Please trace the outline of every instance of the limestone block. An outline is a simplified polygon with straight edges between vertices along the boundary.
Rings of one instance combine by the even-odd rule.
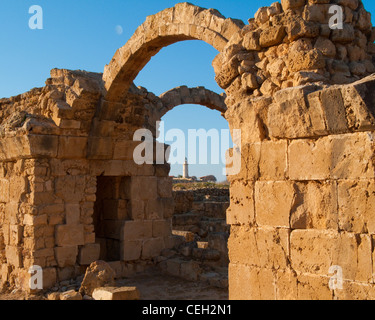
[[[344,23],[343,28],[344,29],[336,29],[332,30],[331,35],[331,40],[336,43],[336,42],[341,43],[348,43],[352,42],[355,38],[354,27],[350,24]]]
[[[340,90],[341,89],[334,88],[323,90],[309,94],[307,98],[309,105],[309,111],[315,135],[324,135],[328,133],[335,134],[348,132],[348,127],[345,113],[345,108]]]
[[[90,137],[88,141],[87,152],[89,158],[92,159],[111,159],[113,156],[113,147],[114,149],[112,138],[103,137]]]
[[[287,172],[287,143],[286,139],[281,141],[266,141],[261,144],[260,151],[261,149],[260,156],[259,168],[260,172],[260,180],[281,180],[285,179]]]
[[[93,292],[96,288],[102,287],[113,286],[115,285],[115,271],[104,261],[96,261],[92,263],[86,270],[86,272],[80,288],[79,293],[91,296]]]
[[[61,121],[59,125],[60,128],[65,129],[80,129],[81,125],[81,121],[79,121],[71,119],[61,119]]]
[[[259,44],[259,33],[257,32],[249,32],[245,34],[243,41],[243,47],[248,50],[260,50],[261,48]]]
[[[366,235],[357,235],[349,233],[339,233],[335,231],[305,230],[293,230],[290,238],[291,248],[291,261],[293,269],[298,272],[310,273],[316,275],[327,276],[331,266],[340,266],[343,270],[343,275],[344,279],[368,282],[372,278],[371,241],[370,237]]]
[[[22,239],[23,235],[23,227],[19,225],[10,225],[9,228],[9,244],[13,246],[15,246],[19,245]]]
[[[259,226],[265,226],[284,227],[289,228],[290,215],[295,203],[296,194],[294,184],[288,181],[270,182],[262,182],[258,181],[255,185],[255,211],[256,221]]]
[[[55,228],[55,233],[56,245],[61,247],[68,246],[84,245],[84,229],[83,225],[79,224],[81,225],[57,225]]]
[[[346,85],[341,88],[343,99],[346,110],[346,114],[348,121],[349,128],[353,130],[373,130],[375,127],[375,122],[374,115],[370,108],[368,108],[368,105],[373,103],[374,99],[372,94],[374,90],[375,84],[374,78],[375,77],[371,76],[352,84]]]
[[[145,216],[145,201],[141,200],[132,199],[130,202],[131,209],[129,213],[130,218],[133,220],[144,220]]]
[[[58,158],[79,159],[85,158],[86,157],[87,147],[87,143],[88,139],[85,137],[60,136],[59,139]]]
[[[122,228],[121,233],[121,240],[135,240],[152,238],[153,233],[152,231],[153,225],[153,221],[149,220],[150,221],[147,220],[143,221],[125,221]]]
[[[72,301],[73,300],[82,300],[82,295],[74,290],[70,290],[65,292],[64,292],[60,294],[60,300]]]
[[[131,197],[132,199],[147,200],[156,199],[158,195],[158,187],[157,189],[158,179],[155,177],[145,177],[139,176],[137,177],[132,177],[131,184]]]
[[[234,300],[275,300],[275,295],[274,278],[272,270],[268,269],[263,269],[236,263],[230,263],[229,268],[229,299]]]
[[[368,233],[375,234],[375,185],[373,180],[364,180],[360,181],[354,180],[338,181],[338,202],[339,222],[340,230],[357,233]]]
[[[0,202],[3,203],[7,203],[9,200],[9,181],[6,179],[0,179]]]
[[[120,248],[120,257],[121,261],[135,261],[140,259],[142,250],[142,246],[143,240],[128,240],[124,241],[121,241]]]
[[[234,80],[239,74],[238,69],[239,63],[237,58],[233,56],[233,58],[224,64],[221,68],[220,72],[216,74],[215,79],[219,86],[223,89],[227,89]]]
[[[276,300],[293,300],[297,299],[298,294],[297,283],[297,275],[294,271],[288,269],[284,270],[277,270],[275,273]]]
[[[80,248],[78,259],[78,263],[81,265],[88,265],[95,261],[99,259],[100,253],[100,244],[94,243],[92,244],[87,244],[84,246]]]
[[[239,224],[250,224],[254,222],[255,215],[254,204],[254,184],[250,182],[251,183],[247,183],[240,181],[236,181],[231,183],[230,202],[230,206],[227,212],[227,223],[232,225]]]
[[[158,220],[163,219],[163,207],[164,203],[162,200],[168,199],[166,198],[156,198],[158,199],[153,199],[145,201],[145,219],[150,220]]]
[[[274,96],[274,102],[269,106],[268,115],[268,124],[271,137],[280,138],[286,138],[309,137],[313,135],[313,130],[308,107],[306,106],[305,97],[312,89],[311,87],[300,87],[296,88],[288,88],[277,92]]]
[[[158,191],[158,196],[162,198],[171,198],[172,196],[172,179],[168,177],[169,178],[158,178],[158,187],[157,185]]]
[[[317,140],[295,140],[290,143],[288,151],[289,166],[289,176],[291,180],[324,180],[330,177],[331,153],[332,147],[329,138],[322,138]]]
[[[152,232],[153,237],[157,238],[160,237],[166,237],[171,235],[172,233],[172,224],[171,219],[166,219],[168,220],[156,220],[152,221],[153,225]]]
[[[335,136],[332,137],[332,150],[330,162],[331,162],[331,176],[335,179],[367,179],[374,178],[375,172],[374,165],[372,161],[374,154],[375,147],[374,144],[374,138],[372,133],[356,133],[354,134],[350,134]]]
[[[151,239],[147,239],[143,241],[142,254],[142,259],[148,259],[153,258],[159,256],[161,252],[165,247],[163,238],[153,238]]]
[[[7,245],[5,249],[5,254],[8,264],[9,264],[17,268],[22,268],[23,264],[22,259],[22,253],[20,248],[19,247]]]
[[[57,177],[55,181],[55,194],[65,200],[69,203],[78,203],[83,200],[84,196],[85,182],[85,176],[79,176],[67,175],[69,176]]]
[[[295,204],[291,213],[290,222],[292,229],[338,229],[337,194],[337,187],[335,182],[299,182],[295,183],[296,193],[296,197]]]
[[[28,135],[30,155],[37,156],[55,157],[57,156],[58,148],[58,136],[50,135]]]
[[[94,290],[92,295],[95,300],[140,300],[140,295],[139,290],[135,287],[101,287]]]
[[[133,154],[135,147],[137,147],[140,143],[140,142],[129,140],[119,140],[115,142],[114,147],[114,154],[113,159],[116,160],[133,160]]]
[[[194,233],[187,231],[176,230],[172,230],[172,234],[175,236],[183,237],[184,238],[186,242],[193,242],[195,238],[195,237]]]
[[[273,268],[277,269],[282,268],[286,268],[288,259],[289,245],[289,230],[285,229],[242,227],[232,226],[230,237],[228,242],[229,256],[231,263],[238,264],[244,264],[256,266],[262,268]],[[239,247],[238,243],[242,243]]]
[[[70,204],[66,203],[65,205],[66,223],[68,225],[76,225],[80,223],[80,205],[78,204]]]
[[[283,11],[287,11],[288,9],[292,9],[304,6],[306,2],[305,0],[281,0],[281,6],[282,4]]]
[[[18,202],[21,201],[21,195],[27,192],[28,183],[27,185],[27,179],[26,177],[18,176],[14,176],[10,178],[9,183],[9,197],[10,201]]]
[[[367,284],[355,282],[347,281],[343,281],[343,290],[335,290],[335,299],[340,300],[374,300],[375,298],[375,286],[372,284]]]
[[[311,275],[298,275],[298,295],[297,300],[332,300],[333,296],[332,292],[329,288],[329,277],[322,277]]]
[[[260,33],[259,42],[259,43],[262,48],[267,47],[273,46],[281,43],[285,35],[285,28],[282,26],[272,26],[274,27],[269,27],[265,29]]]

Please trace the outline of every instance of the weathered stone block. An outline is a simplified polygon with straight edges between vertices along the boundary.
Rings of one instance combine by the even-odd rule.
[[[149,221],[145,220],[146,221],[125,221],[122,228],[121,233],[121,240],[135,240],[152,238],[152,233],[153,221]]]
[[[57,225],[55,230],[56,234],[55,232],[56,245],[61,247],[68,246],[84,245],[84,226],[82,225]]]
[[[229,256],[231,263],[238,264],[243,264],[261,267],[262,268],[272,268],[277,269],[282,268],[286,268],[288,262],[289,242],[289,230],[285,229],[241,227],[232,226],[230,237],[228,243]],[[241,242],[241,246],[237,245]]]
[[[369,179],[375,177],[375,168],[372,160],[374,156],[375,149],[373,133],[356,133],[354,134],[346,134],[332,137],[331,170],[331,176],[335,179]]]
[[[289,221],[291,213],[295,203],[296,192],[293,183],[285,181],[273,182],[262,182],[258,181],[255,185],[255,211],[256,221],[259,226],[265,225],[269,226],[289,228]]]
[[[100,244],[94,243],[92,244],[87,244],[84,246],[80,248],[78,259],[78,263],[81,265],[89,265],[93,262],[97,260],[99,260],[100,252]]]
[[[291,261],[293,269],[299,272],[315,274],[316,275],[327,276],[330,267],[335,265],[340,266],[343,270],[343,275],[344,279],[368,282],[372,278],[371,241],[369,236],[365,235],[358,235],[347,233],[339,233],[335,231],[303,230],[296,230],[291,233],[290,244],[291,242]]]
[[[275,295],[274,280],[273,271],[269,269],[262,269],[238,263],[231,263],[229,266],[229,299],[234,300],[275,300]]]
[[[239,224],[249,224],[253,223],[255,217],[254,212],[254,184],[250,183],[248,184],[241,181],[236,181],[231,183],[230,206],[227,212],[227,223],[232,225]]]
[[[148,259],[160,256],[161,251],[165,248],[164,242],[164,238],[150,238],[152,239],[147,239],[143,241],[142,254],[142,259]]]
[[[113,287],[102,287],[100,288],[96,288],[93,292],[93,298],[96,300],[139,300],[140,298],[140,294],[137,288],[135,287],[121,287],[117,288]]]
[[[291,213],[290,224],[292,229],[331,229],[338,230],[337,195],[337,187],[335,182],[312,182],[305,182],[295,183],[296,195],[295,204]]]
[[[66,203],[65,205],[66,223],[68,225],[76,225],[80,223],[80,205],[78,204],[70,204]]]
[[[158,190],[157,186],[158,180],[156,177],[145,177],[139,176],[137,177],[132,177],[131,184],[131,195],[132,199],[147,200],[156,199],[158,195]]]
[[[287,172],[287,147],[288,145],[286,140],[282,140],[276,142],[272,141],[266,142],[261,143],[261,149],[259,167],[261,180],[284,180],[286,176]]]
[[[298,293],[297,300],[333,300],[333,293],[329,287],[329,277],[316,276],[312,275],[298,275]]]
[[[151,223],[153,223],[153,229],[152,234],[153,232],[153,237],[157,238],[160,237],[166,237],[171,235],[172,233],[172,224],[171,219],[167,219],[169,220],[155,220]]]
[[[68,247],[58,247],[54,248],[55,256],[56,261],[59,267],[62,268],[69,266],[73,266],[75,265],[78,252],[78,250],[77,246],[70,246]]]
[[[5,254],[8,264],[9,264],[17,268],[22,268],[23,264],[22,259],[22,253],[20,248],[19,247],[11,246],[7,245],[5,249]]]
[[[289,167],[289,176],[291,180],[325,180],[330,177],[331,159],[331,154],[332,146],[329,138],[322,138],[315,141],[311,140],[295,140],[290,143],[288,151]]]
[[[357,233],[368,233],[375,234],[375,184],[373,180],[364,180],[360,181],[354,180],[338,181],[338,213],[340,230]]]
[[[162,198],[171,198],[172,196],[172,179],[168,177],[169,178],[158,178],[158,196]]]
[[[141,240],[127,240],[125,241],[121,241],[120,250],[120,259],[123,261],[135,261],[140,259],[142,250],[142,245],[143,241]]]
[[[60,136],[59,139],[58,158],[78,159],[85,158],[86,156],[87,148],[87,144],[88,138],[86,137],[76,137],[64,136]]]
[[[7,203],[9,200],[9,181],[6,179],[0,179],[0,202],[3,203]]]

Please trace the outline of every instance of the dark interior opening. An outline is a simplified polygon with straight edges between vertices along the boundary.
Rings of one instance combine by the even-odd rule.
[[[107,261],[120,261],[120,252],[121,230],[124,221],[130,220],[129,214],[130,202],[130,187],[131,177],[120,177],[98,176],[97,180],[96,203],[95,201],[93,220],[96,237],[96,242],[100,244],[100,259]]]

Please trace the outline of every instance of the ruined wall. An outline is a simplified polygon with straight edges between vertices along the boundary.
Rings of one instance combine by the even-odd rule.
[[[109,242],[119,249],[119,261],[111,261],[117,273],[127,273],[126,266],[147,263],[165,248],[173,247],[175,238],[171,234],[173,203],[168,165],[135,165],[132,155],[137,143],[131,140],[136,129],[147,128],[156,134],[155,121],[192,92],[204,104],[223,111],[222,99],[197,89],[177,88],[160,97],[131,84],[137,74],[160,49],[178,41],[198,39],[211,44],[221,52],[213,62],[218,84],[226,91],[226,117],[231,129],[241,129],[241,172],[228,178],[231,182],[231,201],[226,220],[231,226],[229,245],[229,290],[231,299],[359,299],[374,298],[373,217],[374,207],[374,97],[375,79],[373,75],[374,34],[369,15],[360,0],[283,0],[267,8],[261,8],[246,26],[238,20],[226,19],[215,10],[209,10],[183,3],[148,18],[124,47],[118,50],[103,74],[53,69],[45,87],[13,98],[0,100],[0,185],[0,242],[1,280],[27,290],[28,267],[37,264],[44,268],[45,286],[83,272],[85,266],[100,256],[103,246],[108,253]],[[328,25],[328,9],[333,4],[342,5],[345,15],[344,30],[331,30]],[[343,270],[344,288],[331,290],[329,268],[337,265]],[[101,199],[96,206],[97,192],[109,185],[117,186]],[[104,202],[110,206],[109,216],[99,211]],[[100,241],[96,241],[95,226],[99,226]],[[192,96],[184,101],[195,101]]]
[[[172,181],[169,175],[169,164],[135,164],[133,156],[134,149],[142,142],[133,141],[135,130],[142,128],[151,130],[154,138],[151,143],[156,151],[156,124],[167,111],[180,104],[194,102],[225,111],[224,98],[202,87],[194,88],[181,87],[173,89],[159,97],[143,88],[132,85],[123,99],[114,103],[102,99],[105,92],[101,74],[85,72],[53,69],[45,87],[33,90],[19,96],[0,100],[0,159],[1,169],[0,184],[1,188],[0,203],[0,242],[1,282],[29,291],[29,267],[36,265],[43,268],[44,288],[50,288],[57,282],[73,278],[83,273],[90,263],[100,258],[109,262],[119,276],[126,276],[150,265],[163,249],[174,247],[178,240],[172,233],[172,220],[174,205],[172,194]]]
[[[118,115],[114,120],[105,120],[105,111],[99,112],[102,82],[99,74],[54,69],[46,83],[46,87],[34,90],[18,97],[1,100],[2,115],[1,124],[0,158],[1,162],[0,233],[1,280],[11,286],[29,290],[29,267],[37,265],[43,268],[44,287],[49,288],[59,281],[73,278],[84,272],[87,265],[99,258],[107,248],[102,246],[101,237],[106,237],[114,254],[105,256],[106,260],[112,261],[115,269],[121,275],[146,265],[165,248],[174,247],[174,238],[171,233],[171,220],[173,213],[172,183],[168,175],[170,165],[136,165],[133,160],[133,150],[139,143],[132,140],[134,129],[143,126],[147,121],[145,105],[149,102],[140,89],[133,87],[125,103],[117,109]],[[108,210],[96,210],[97,192],[104,193],[111,188],[103,184],[103,178],[126,180],[127,184],[118,186]]]
[[[231,204],[226,217],[231,226],[229,245],[229,291],[231,299],[374,299],[375,286],[373,250],[374,231],[372,225],[375,199],[374,186],[374,75],[353,83],[352,82],[374,71],[372,56],[373,40],[369,15],[363,8],[361,1],[284,1],[267,8],[262,8],[244,29],[233,37],[214,63],[218,82],[226,89],[228,110],[226,116],[232,129],[242,129],[242,167],[238,175],[228,177],[231,182]],[[326,14],[328,4],[342,4],[345,14],[345,26],[343,31],[328,30]],[[328,286],[333,273],[329,270],[333,266],[340,266],[343,276],[343,289]],[[331,83],[351,83],[339,85]]]

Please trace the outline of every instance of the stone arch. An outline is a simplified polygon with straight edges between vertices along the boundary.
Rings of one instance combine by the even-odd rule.
[[[224,114],[227,109],[225,102],[225,94],[220,95],[214,92],[203,87],[189,88],[186,86],[182,86],[170,90],[164,93],[159,96],[163,104],[163,108],[160,114],[161,118],[167,112],[177,106],[185,104],[197,104],[208,107],[209,109],[216,110]]]
[[[146,20],[142,25],[138,27],[134,34],[126,44],[121,48],[117,50],[110,63],[105,68],[103,76],[107,93],[105,97],[107,101],[117,101],[126,93],[132,82],[143,68],[150,60],[155,55],[163,48],[179,41],[192,40],[201,40],[211,45],[220,52],[224,49],[229,40],[234,33],[239,31],[244,25],[242,21],[226,18],[220,14],[217,10],[198,7],[188,3],[180,3],[174,7],[166,9],[152,16],[148,16]]]

